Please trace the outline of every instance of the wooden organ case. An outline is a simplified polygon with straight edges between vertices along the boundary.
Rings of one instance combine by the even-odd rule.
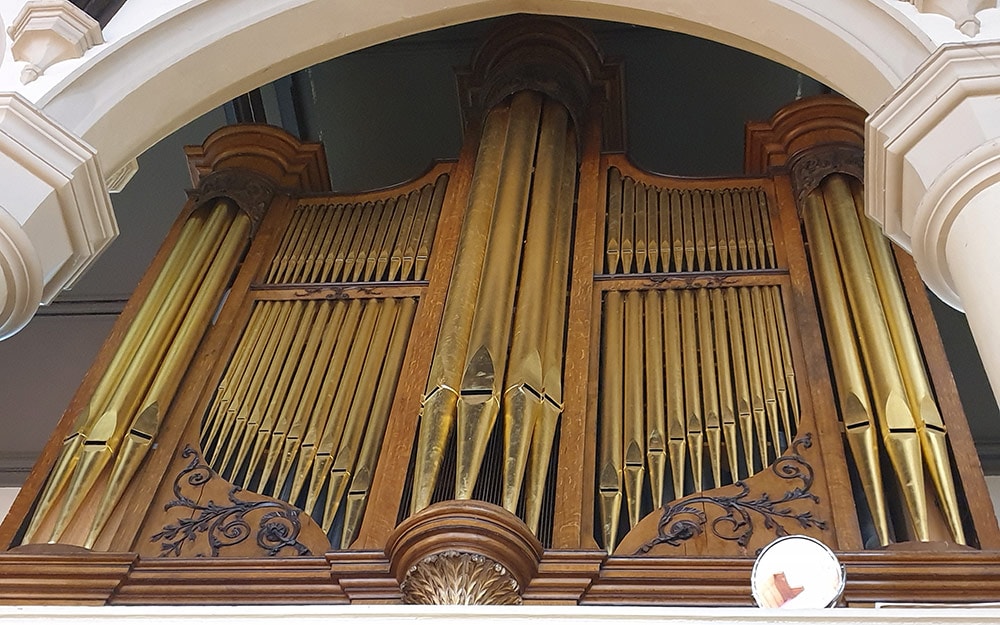
[[[1000,591],[1000,537],[978,461],[919,277],[910,258],[892,247],[863,213],[862,178],[863,111],[834,96],[798,101],[747,131],[746,176],[732,179],[682,179],[640,171],[622,155],[621,78],[585,34],[557,20],[514,20],[486,40],[460,81],[467,119],[466,143],[457,162],[437,164],[418,180],[390,189],[346,195],[330,192],[323,150],[270,127],[232,125],[187,152],[195,188],[179,220],[113,331],[0,530],[0,600],[11,602],[163,603],[338,602],[480,603],[751,604],[749,574],[755,552],[780,535],[803,533],[829,544],[847,566],[846,605],[898,600],[994,601]]]

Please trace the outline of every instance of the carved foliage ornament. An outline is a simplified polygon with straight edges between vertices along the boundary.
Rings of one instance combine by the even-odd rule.
[[[445,551],[425,558],[410,568],[400,586],[405,603],[421,605],[520,605],[522,601],[519,585],[506,567],[490,558],[477,554],[454,551]]]
[[[823,179],[834,173],[843,173],[854,177],[863,182],[864,178],[864,155],[861,147],[847,144],[830,144],[817,148],[811,149],[792,158],[790,164],[791,180],[798,206],[803,206],[805,197],[819,186]]]
[[[740,492],[731,496],[717,496],[703,495],[686,498],[664,508],[658,526],[658,535],[637,550],[636,555],[648,553],[655,545],[666,544],[675,547],[703,533],[707,525],[719,539],[735,541],[742,548],[746,548],[755,533],[757,518],[765,529],[780,537],[790,534],[784,523],[792,522],[799,529],[817,528],[823,530],[827,528],[827,522],[816,518],[808,510],[799,512],[789,505],[798,502],[819,502],[818,496],[811,492],[814,478],[814,470],[801,455],[801,449],[811,447],[811,434],[807,433],[794,441],[789,452],[778,458],[769,468],[781,479],[799,483],[774,500],[767,492],[751,497],[750,487],[743,481],[735,482]],[[704,509],[717,508],[722,513],[710,521],[700,504],[704,504]]]
[[[248,170],[236,168],[222,170],[203,177],[197,189],[188,192],[189,196],[198,206],[209,201],[222,198],[229,199],[250,217],[254,234],[257,229],[276,192],[275,185],[266,177]]]
[[[202,503],[198,501],[201,487],[214,479],[220,479],[202,459],[199,453],[189,445],[185,447],[181,457],[192,459],[175,479],[173,486],[175,499],[165,505],[164,509],[185,508],[191,511],[149,538],[151,542],[161,541],[161,556],[219,556],[221,550],[244,542],[253,535],[252,521],[256,523],[255,539],[258,547],[268,556],[309,555],[309,549],[298,540],[301,527],[298,510],[282,502],[273,500],[257,501],[245,501],[236,496],[241,489],[235,486],[230,489],[227,503],[219,504],[212,500]],[[188,553],[197,548],[202,538],[207,541],[209,553]]]

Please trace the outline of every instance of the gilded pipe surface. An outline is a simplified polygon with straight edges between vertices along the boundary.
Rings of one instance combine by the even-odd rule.
[[[712,201],[713,196],[711,192],[707,191],[702,193],[702,208],[705,225],[706,253],[708,263],[707,270],[712,271],[716,271],[718,267],[718,259],[720,238],[717,229],[717,225],[715,219],[715,208]]]
[[[747,249],[750,266],[753,269],[759,269],[763,267],[763,259],[761,258],[762,248],[762,242],[750,201],[749,195],[745,190],[740,192],[734,192],[735,198],[740,208],[744,226],[747,245]]]
[[[362,312],[343,371],[339,386],[340,390],[333,399],[327,421],[321,435],[316,440],[309,486],[306,492],[306,502],[303,510],[308,514],[312,514],[323,486],[327,482],[330,470],[335,460],[334,455],[347,427],[351,405],[359,384],[372,343],[375,330],[378,321],[380,308],[375,300],[367,300],[362,307]],[[378,357],[384,356],[384,350]]]
[[[567,291],[571,261],[571,250],[573,211],[575,205],[577,168],[575,132],[568,127],[566,133],[560,195],[555,220],[555,234],[551,244],[552,265],[548,278],[549,301],[546,322],[544,350],[542,355],[543,395],[545,399],[542,412],[535,424],[528,460],[525,493],[525,523],[537,536],[542,510],[542,505],[556,433],[563,406],[563,385],[564,345],[566,322]]]
[[[212,444],[205,449],[208,463],[220,470],[219,461],[226,449],[226,445],[236,424],[236,416],[239,412],[239,408],[252,388],[251,384],[263,359],[265,353],[274,338],[273,329],[278,321],[282,308],[281,302],[262,302],[257,305],[261,315],[259,327],[252,323],[245,332],[241,344],[240,351],[248,350],[244,365],[236,361],[234,374],[236,382],[228,386],[224,397],[215,408],[216,415],[213,419],[213,424],[217,429],[217,434],[210,432],[208,441]],[[231,363],[230,370],[235,367]]]
[[[667,205],[670,216],[672,245],[673,271],[678,272],[683,272],[684,246],[684,231],[682,209],[682,202],[679,192],[675,189],[661,191],[660,196],[661,205]]]
[[[299,400],[282,442],[273,440],[273,449],[269,450],[269,462],[275,462],[270,459],[271,454],[280,454],[274,492],[281,492],[286,484],[290,470],[301,451],[301,444],[305,442],[306,432],[311,428],[315,431],[315,423],[321,417],[314,412],[321,389],[328,374],[328,367],[333,361],[334,348],[338,343],[338,337],[342,330],[348,303],[342,300],[333,302],[324,302],[312,334],[321,340],[313,359],[314,365],[309,371],[308,377],[298,394]],[[305,466],[311,466],[311,458]],[[291,497],[290,501],[294,502],[297,497]],[[283,442],[283,448],[278,443]]]
[[[667,458],[666,405],[664,391],[665,374],[664,369],[663,316],[663,303],[659,290],[648,290],[643,293],[645,312],[645,373],[646,383],[645,406],[646,428],[646,460],[648,467],[653,509],[662,508],[666,474]]]
[[[461,287],[461,295],[453,289],[445,301],[441,324],[421,409],[411,503],[411,515],[429,505],[448,441],[454,426],[458,396],[475,310],[475,302],[478,295],[503,156],[505,149],[509,110],[504,107],[497,107],[488,112],[475,166],[465,218],[461,230],[450,283]]]
[[[325,361],[319,361],[316,357],[323,342],[323,335],[329,321],[333,303],[327,301],[314,302],[316,310],[311,323],[301,330],[306,334],[307,339],[297,363],[297,367],[286,391],[286,398],[282,405],[266,447],[267,451],[259,477],[259,484],[263,494],[274,497],[279,496],[284,484],[284,480],[276,480],[272,488],[267,488],[279,460],[286,441],[293,428],[297,426],[295,422],[303,412],[304,391],[311,373],[317,369],[321,369]]]
[[[740,264],[739,245],[739,241],[740,237],[737,230],[736,219],[731,196],[731,191],[727,190],[720,191],[723,216],[726,225],[728,256],[730,264],[733,269],[746,268],[745,263]]]
[[[358,380],[337,451],[330,468],[327,494],[321,526],[325,532],[329,532],[349,486],[350,478],[354,474],[356,461],[377,393],[380,375],[387,353],[397,314],[397,300],[389,298],[381,300],[369,300],[367,305],[377,311],[378,317]]]
[[[634,217],[635,229],[634,234],[635,268],[635,273],[644,273],[646,270],[646,266],[648,255],[647,245],[648,241],[646,208],[645,195],[645,189],[641,183],[636,182],[633,186],[633,192],[632,201],[634,208]]]
[[[390,257],[397,238],[406,204],[405,195],[387,201],[385,210],[391,210],[387,223],[385,236],[379,247],[373,279],[378,280],[387,280]]]
[[[946,428],[937,406],[925,369],[921,350],[908,312],[909,308],[899,277],[888,241],[882,234],[875,223],[864,215],[863,200],[860,185],[852,184],[852,191],[891,337],[912,413],[914,417],[923,450],[925,460],[953,539],[959,544],[966,544],[951,467],[946,438]]]
[[[564,298],[564,292],[556,293],[550,290],[551,274],[560,269],[565,273],[569,258],[557,258],[552,248],[558,214],[567,208],[560,205],[565,158],[575,159],[575,155],[566,153],[566,114],[557,109],[548,114],[556,117],[544,119],[541,135],[538,140],[538,153],[531,193],[531,210],[528,218],[516,311],[514,315],[508,365],[502,402],[504,434],[504,453],[501,503],[510,513],[516,513],[526,469],[534,429],[543,412],[545,403],[543,369],[547,364],[544,359],[551,350],[546,350],[548,316],[555,312],[549,304],[557,298]]]
[[[696,252],[694,214],[694,208],[692,204],[691,191],[682,191],[680,197],[680,210],[682,223],[684,258],[684,270],[689,271],[695,271],[695,256]]]
[[[781,354],[784,368],[788,398],[795,428],[798,428],[800,417],[800,409],[791,352],[789,334],[780,287],[775,285],[770,287],[775,315],[775,321],[781,346]]]
[[[717,241],[717,251],[719,258],[719,268],[723,271],[730,271],[729,248],[729,237],[721,191],[716,190],[711,192],[711,196],[713,205],[713,216]]]
[[[374,237],[370,246],[367,250],[364,269],[359,279],[366,282],[376,281],[380,279],[376,272],[379,257],[389,230],[395,207],[395,202],[393,198],[380,200],[375,204],[381,207],[381,211]]]
[[[270,264],[266,278],[266,282],[273,283],[277,281],[283,270],[283,264],[287,265],[288,254],[293,246],[296,238],[300,235],[302,227],[302,222],[305,216],[306,210],[301,206],[296,208],[284,233],[281,241]]]
[[[335,208],[341,214],[337,228],[332,236],[330,244],[321,271],[319,282],[335,282],[334,274],[339,271],[338,266],[338,258],[342,267],[345,241],[349,241],[349,237],[356,226],[357,212],[354,204],[340,204]]]
[[[760,286],[749,287],[752,311],[758,345],[758,354],[766,415],[775,456],[780,455],[781,447],[781,441],[779,421],[779,409],[773,360],[774,353],[769,337],[770,333],[763,307],[763,299],[760,292]]]
[[[698,330],[698,341],[701,369],[702,401],[704,412],[704,431],[709,453],[709,460],[715,487],[722,486],[721,467],[721,426],[717,372],[713,339],[714,331],[712,323],[712,314],[708,290],[701,288],[696,291],[696,303]]]
[[[350,215],[340,239],[337,243],[337,248],[331,268],[328,282],[339,282],[343,281],[342,276],[345,272],[345,267],[352,243],[362,225],[361,222],[363,214],[363,205],[359,204],[349,204],[348,208]]]
[[[313,233],[318,211],[312,210],[306,210],[304,217],[301,223],[301,229],[295,241],[294,246],[282,268],[282,272],[279,278],[280,282],[287,283],[293,281],[293,277],[296,271],[296,267],[301,265],[305,250]]]
[[[397,317],[392,331],[371,412],[345,504],[344,527],[341,538],[341,549],[348,548],[356,535],[362,520],[373,475],[381,448],[395,392],[416,307],[416,300],[412,298],[403,298],[398,301]]]
[[[658,203],[658,195],[655,190],[647,187],[643,184],[643,194],[645,201],[645,207],[647,218],[647,254],[649,266],[649,272],[655,273],[660,271],[659,267],[660,251],[660,211]]]
[[[782,349],[782,338],[780,334],[771,287],[763,286],[759,290],[765,317],[764,322],[766,327],[770,352],[770,356],[773,372],[778,411],[781,417],[786,445],[790,443],[794,432],[789,401],[784,355]]]
[[[421,189],[416,213],[407,239],[402,249],[402,259],[400,279],[405,280],[412,279],[412,274],[416,260],[417,250],[429,211],[433,195],[428,185]]]
[[[753,444],[755,439],[754,434],[754,417],[748,376],[746,355],[737,292],[735,288],[725,288],[723,298],[725,302],[726,316],[732,354],[733,374],[737,420],[741,437],[748,476],[754,474],[754,463]]]
[[[698,358],[698,352],[694,293],[690,290],[682,290],[680,294],[680,309],[682,348],[686,437],[695,492],[703,491],[703,446],[704,436]]]
[[[670,462],[673,485],[673,498],[680,498],[684,493],[684,481],[686,469],[686,454],[687,450],[686,427],[684,408],[684,379],[683,375],[682,334],[680,320],[679,296],[676,290],[662,291],[664,352],[666,375],[665,380],[666,406],[667,450]]]
[[[899,482],[917,540],[929,541],[926,494],[924,488],[920,444],[914,417],[909,408],[905,389],[865,245],[852,194],[844,176],[835,174],[824,179],[822,186],[827,211],[847,290],[849,302],[861,343],[861,351],[871,383],[871,388],[885,446]]]
[[[879,543],[885,547],[890,541],[888,515],[879,461],[874,411],[870,408],[868,387],[856,341],[856,336],[850,313],[822,195],[818,190],[806,196],[802,214],[809,243],[809,250],[835,377],[838,401],[848,443],[857,468],[863,491],[867,501]]]
[[[627,176],[623,181],[622,200],[622,211],[620,245],[620,254],[623,274],[633,273],[633,260],[635,256],[635,181]]]
[[[423,280],[425,276],[430,252],[434,239],[438,222],[445,197],[449,178],[448,174],[441,174],[434,183],[430,207],[417,248],[414,269],[413,280]]]
[[[235,266],[249,239],[251,224],[248,216],[241,212],[236,216],[209,269],[198,289],[197,293],[155,375],[137,413],[133,419],[123,440],[101,501],[97,508],[84,547],[91,548],[155,440],[163,415],[169,407],[198,345],[215,312]]]
[[[608,191],[606,228],[606,273],[611,274],[617,273],[621,252],[622,188],[622,178],[620,172],[617,168],[610,168],[608,174]]]
[[[182,227],[176,244],[165,263],[111,361],[96,386],[87,404],[77,416],[69,435],[65,437],[57,460],[46,482],[22,540],[25,545],[32,542],[39,526],[69,481],[79,459],[79,455],[88,433],[87,426],[93,416],[102,410],[109,394],[113,391],[125,368],[128,367],[150,326],[162,307],[165,299],[186,263],[204,228],[206,210],[194,211]]]
[[[753,309],[749,289],[745,287],[738,287],[736,291],[739,299],[739,310],[743,328],[744,344],[747,360],[747,372],[754,426],[759,453],[762,468],[768,465],[768,456],[767,449],[769,442],[767,426],[768,421],[762,376],[762,366],[757,333],[753,315]]]
[[[385,202],[377,201],[365,203],[366,211],[369,215],[367,224],[358,244],[352,272],[350,276],[351,281],[356,282],[360,280],[364,274],[375,243],[375,237],[381,220]]]
[[[319,302],[315,300],[295,302],[300,315],[290,322],[294,324],[290,329],[292,337],[288,350],[280,358],[280,370],[272,386],[266,384],[262,390],[270,397],[264,409],[255,435],[251,434],[248,438],[253,444],[248,456],[248,467],[242,483],[243,487],[258,491],[266,485],[268,475],[266,457],[264,453],[270,446],[273,435],[287,427],[287,415],[291,412],[294,402],[297,397],[288,390],[303,362],[308,360],[308,355],[304,352],[316,317]],[[257,486],[250,488],[255,479]]]
[[[737,247],[741,263],[740,267],[743,269],[752,269],[756,267],[748,255],[751,245],[748,241],[747,230],[744,217],[741,200],[737,192],[731,190],[726,194],[730,201],[730,205],[733,215],[737,241]]]
[[[76,465],[69,482],[49,542],[57,541],[104,468],[116,451],[140,402],[173,338],[190,304],[211,260],[235,215],[235,210],[221,200],[206,220],[202,235],[193,248],[187,264],[177,273],[177,282],[173,284],[164,298],[160,316],[154,318],[133,354],[130,366],[125,367],[105,406],[98,412],[92,414],[82,430],[86,438],[77,453],[79,459],[71,463]]]
[[[363,258],[364,246],[369,245],[372,234],[371,225],[378,218],[374,213],[374,206],[372,202],[366,202],[358,207],[361,217],[350,246],[345,255],[341,281],[346,282],[355,281],[355,268],[358,263],[359,257]],[[361,265],[365,264],[362,259]]]
[[[645,480],[645,444],[643,398],[644,359],[643,348],[644,338],[642,294],[638,291],[632,290],[625,295],[624,395],[623,447],[624,457],[623,477],[625,485],[626,507],[629,517],[630,527],[635,527],[641,517],[642,494]]]
[[[333,403],[336,397],[340,395],[339,389],[346,386],[344,373],[353,347],[356,343],[355,334],[358,329],[362,313],[363,303],[362,299],[353,299],[347,305],[340,331],[336,333],[337,341],[333,348],[319,391],[320,393],[314,405],[298,451],[298,468],[293,478],[288,501],[297,501],[313,466],[319,443],[328,428],[334,427]]]
[[[398,236],[390,256],[389,271],[389,280],[401,280],[406,278],[404,271],[406,263],[406,247],[410,239],[416,217],[421,201],[419,190],[414,190],[408,195],[406,210],[403,215]],[[412,256],[408,266],[412,266]]]
[[[766,216],[762,211],[758,196],[755,190],[749,189],[742,192],[744,204],[752,217],[753,228],[754,232],[754,240],[759,266],[761,268],[766,268],[774,265],[767,258],[767,247],[765,241],[765,231],[769,229],[769,221]]]
[[[310,282],[316,266],[324,245],[328,241],[330,228],[336,226],[336,214],[324,206],[318,206],[311,209],[322,214],[316,231],[312,236],[311,245],[301,268],[296,272],[295,281],[301,283]]]
[[[317,251],[308,275],[304,277],[304,281],[313,283],[323,280],[324,271],[334,245],[337,232],[341,230],[343,224],[347,219],[342,205],[328,205],[323,208],[330,216],[330,221],[322,237],[321,243]]]
[[[604,356],[602,367],[602,392],[599,397],[600,407],[600,427],[598,469],[598,492],[603,546],[610,555],[614,550],[617,539],[622,497],[622,459],[624,389],[623,336],[624,315],[622,294],[616,291],[610,291],[605,294],[604,311],[604,326],[602,352]]]
[[[761,190],[757,190],[755,196],[757,210],[760,216],[765,249],[765,256],[768,267],[777,267],[775,248],[766,194]]]
[[[706,237],[705,216],[701,193],[696,190],[687,191],[687,195],[691,197],[692,213],[691,211],[694,228],[695,256],[696,264],[691,267],[696,271],[704,271],[706,267]]]
[[[472,497],[488,441],[499,413],[518,271],[527,213],[532,169],[535,162],[536,141],[546,150],[559,149],[565,126],[565,108],[548,100],[543,110],[541,94],[525,91],[514,95],[511,104],[511,120],[490,233],[483,270],[482,282],[489,290],[488,296],[481,293],[476,302],[474,318],[457,405],[455,499],[468,499]]]
[[[736,414],[732,376],[730,365],[732,361],[730,350],[730,340],[727,334],[726,315],[722,290],[714,287],[709,292],[713,321],[712,325],[716,354],[718,387],[719,391],[719,417],[732,481],[741,479],[738,464],[738,448],[739,442],[736,426]]]

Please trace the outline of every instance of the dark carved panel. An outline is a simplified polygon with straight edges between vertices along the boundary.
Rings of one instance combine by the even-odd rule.
[[[798,205],[802,206],[807,195],[819,186],[823,179],[834,173],[843,173],[854,177],[863,182],[864,172],[863,150],[860,146],[839,144],[832,144],[812,149],[792,159],[790,168],[792,183]]]
[[[199,205],[214,199],[225,198],[231,200],[250,217],[254,233],[256,231],[275,194],[274,184],[267,178],[248,170],[234,168],[219,171],[204,177],[196,190],[189,191],[189,195],[194,202]]]

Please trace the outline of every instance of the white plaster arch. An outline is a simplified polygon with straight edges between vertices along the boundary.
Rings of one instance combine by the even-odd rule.
[[[722,3],[691,0],[381,0],[377,11],[357,0],[188,0],[144,23],[140,11],[150,11],[150,2],[131,0],[115,20],[136,25],[84,59],[76,68],[32,99],[47,114],[98,150],[107,173],[115,170],[173,130],[223,102],[264,83],[329,58],[403,36],[455,24],[512,13],[536,13],[613,20],[687,33],[741,48],[798,69],[832,86],[870,111],[877,107],[936,46],[929,37],[885,0],[742,0]],[[105,34],[115,31],[114,20]]]

